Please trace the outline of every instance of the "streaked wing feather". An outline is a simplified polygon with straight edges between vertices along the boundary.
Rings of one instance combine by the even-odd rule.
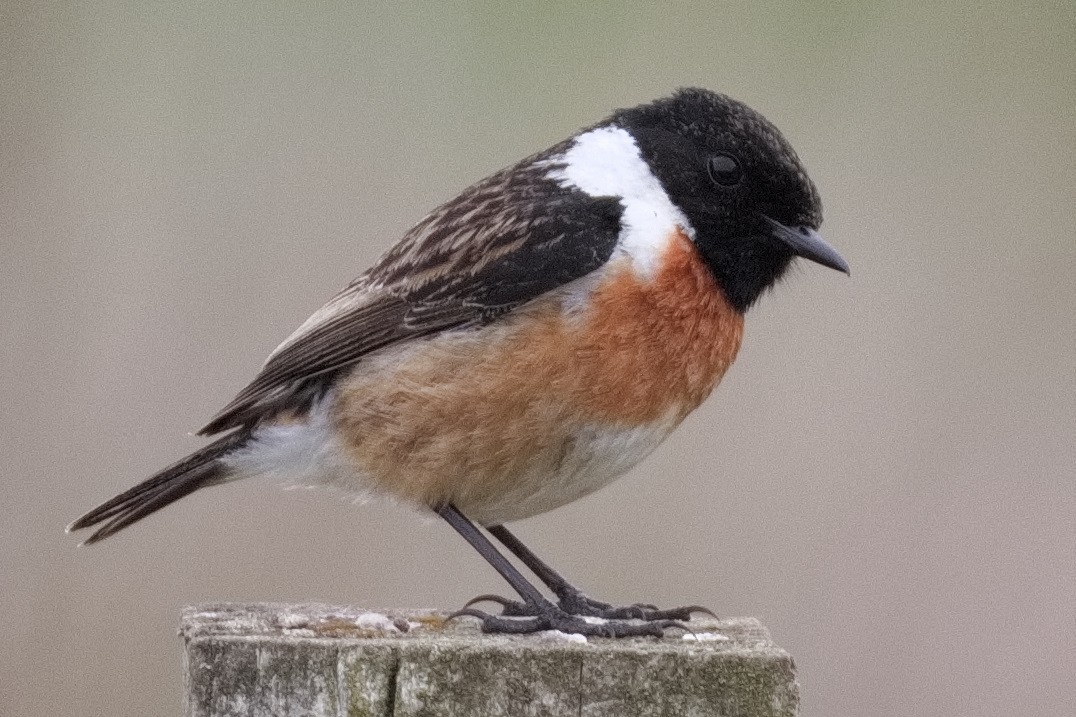
[[[543,294],[597,269],[611,256],[619,231],[622,208],[616,198],[593,198],[545,179],[546,171],[534,157],[486,179],[427,216],[373,266],[315,314],[273,352],[257,377],[199,432],[206,435],[257,422],[280,411],[302,409],[322,393],[332,375],[380,348],[443,331],[484,324]]]

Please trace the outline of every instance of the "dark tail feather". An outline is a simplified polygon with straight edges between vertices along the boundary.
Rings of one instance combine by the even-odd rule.
[[[217,440],[173,465],[164,469],[142,483],[114,497],[77,519],[67,527],[68,533],[105,522],[100,528],[84,541],[83,545],[95,543],[136,522],[146,516],[202,487],[214,484],[224,477],[224,467],[219,459],[234,449],[240,447],[249,437],[249,431],[241,430]]]

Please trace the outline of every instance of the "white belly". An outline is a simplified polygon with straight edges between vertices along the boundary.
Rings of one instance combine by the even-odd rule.
[[[495,493],[463,494],[456,500],[457,507],[475,521],[485,525],[493,525],[522,519],[554,509],[598,490],[630,470],[658,446],[676,426],[678,420],[672,416],[667,419],[637,427],[586,426],[574,429],[569,437],[535,455],[524,465],[517,464],[512,474],[498,477],[503,489]],[[262,427],[247,446],[228,457],[233,479],[262,476],[278,480],[288,486],[332,486],[359,500],[381,496],[401,498],[384,490],[384,480],[374,480],[350,458],[330,428],[323,407],[318,407],[306,422]]]
[[[472,502],[462,502],[457,507],[475,521],[485,525],[490,525],[522,519],[554,509],[587,495],[607,485],[625,473],[645,458],[668,436],[678,422],[674,417],[651,424],[632,428],[590,426],[576,430],[574,438],[561,447],[558,456],[546,456],[544,460],[536,461],[531,469],[516,475],[505,482],[506,489],[501,495],[480,498]]]

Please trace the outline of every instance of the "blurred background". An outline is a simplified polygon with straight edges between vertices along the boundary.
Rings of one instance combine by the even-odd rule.
[[[182,606],[205,601],[309,600],[370,606],[457,606],[475,594],[508,589],[449,528],[395,505],[356,506],[329,493],[290,492],[246,482],[198,493],[101,545],[83,549],[61,530],[73,517],[203,443],[190,435],[247,381],[278,342],[426,212],[473,181],[624,106],[694,84],[726,92],[760,109],[788,135],[820,187],[826,206],[825,236],[851,261],[852,277],[805,264],[751,313],[740,359],[710,401],[640,468],[597,495],[513,527],[534,549],[596,596],[616,602],[704,603],[724,615],[758,615],[800,666],[804,715],[1065,715],[1076,701],[1076,23],[1073,3],[756,2],[721,8],[600,2],[507,6],[501,3],[0,3],[0,431],[0,644],[0,715],[167,715],[179,712],[181,644],[174,633]]]

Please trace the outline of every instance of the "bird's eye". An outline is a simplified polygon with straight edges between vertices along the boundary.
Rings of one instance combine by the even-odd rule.
[[[740,183],[743,177],[743,171],[738,161],[733,157],[727,154],[716,154],[709,158],[707,164],[708,173],[712,181],[719,185],[726,186],[733,186]]]

